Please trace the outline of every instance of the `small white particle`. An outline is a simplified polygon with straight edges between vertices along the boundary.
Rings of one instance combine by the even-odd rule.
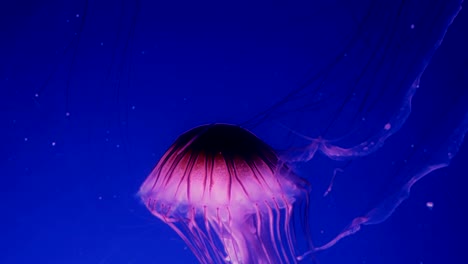
[[[432,210],[434,206],[434,203],[430,201],[426,202],[426,207],[430,210]]]

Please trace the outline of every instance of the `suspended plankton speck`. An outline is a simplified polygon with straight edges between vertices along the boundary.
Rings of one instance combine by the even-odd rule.
[[[430,210],[432,210],[434,206],[434,203],[430,201],[426,202],[426,207]]]

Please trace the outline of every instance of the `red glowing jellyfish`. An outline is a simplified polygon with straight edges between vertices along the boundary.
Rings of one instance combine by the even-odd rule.
[[[181,135],[167,151],[140,188],[139,195],[151,213],[173,228],[183,239],[201,263],[295,263],[300,259],[299,244],[312,248],[308,233],[307,223],[308,199],[308,182],[295,175],[278,157],[273,149],[250,132],[238,126],[222,124],[212,124],[197,127]]]

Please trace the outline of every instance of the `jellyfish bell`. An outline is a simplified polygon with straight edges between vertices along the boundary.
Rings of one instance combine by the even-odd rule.
[[[223,124],[213,124],[196,127],[182,134],[165,153],[139,190],[139,194],[149,211],[171,227],[179,234],[202,263],[295,263],[300,255],[298,242],[304,242],[307,249],[311,248],[307,225],[308,199],[309,187],[307,181],[295,175],[286,163],[282,161],[271,147],[247,130],[238,126]],[[301,233],[297,240],[297,232]]]

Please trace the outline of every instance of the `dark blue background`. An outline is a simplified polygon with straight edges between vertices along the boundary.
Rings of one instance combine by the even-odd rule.
[[[287,5],[274,1],[258,1],[254,3],[179,1],[103,1],[12,1],[1,9],[0,78],[1,139],[0,160],[1,263],[195,263],[194,257],[172,230],[148,213],[135,195],[141,183],[176,136],[194,126],[211,122],[241,123],[275,103],[308,77],[320,50],[327,46],[332,50],[342,42],[335,40],[343,26],[339,14],[331,18],[320,10],[354,10],[359,15],[360,2],[341,6],[336,3],[310,5],[305,1]],[[379,225],[370,226],[319,255],[324,263],[467,263],[466,242],[468,216],[466,190],[468,147],[466,142],[450,166],[431,174],[415,186],[411,196],[389,220]],[[414,104],[416,110],[420,100],[437,100],[424,92],[449,86],[468,90],[468,13],[462,10],[423,76]],[[275,131],[252,129],[261,136],[274,138]],[[432,200],[436,206],[430,211],[424,204]],[[424,110],[414,114],[424,116]]]

